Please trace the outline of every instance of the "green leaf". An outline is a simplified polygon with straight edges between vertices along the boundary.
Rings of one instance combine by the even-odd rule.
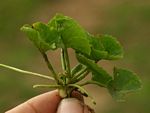
[[[52,28],[57,29],[62,41],[66,47],[76,49],[74,50],[79,51],[83,53],[90,54],[91,49],[90,46],[91,46],[87,37],[88,37],[87,32],[85,32],[85,30],[75,21],[73,19],[66,16],[65,16],[58,14],[48,23],[49,28],[50,27],[54,27]],[[62,44],[57,44],[60,45]]]
[[[126,93],[136,91],[140,89],[142,87],[141,82],[137,75],[134,73],[128,70],[122,69],[120,69],[114,68],[114,79],[109,83],[109,87],[108,88],[113,97],[120,100]]]
[[[106,59],[111,60],[115,59],[119,59],[123,57],[123,49],[119,42],[118,40],[117,42],[117,39],[109,35],[101,35],[99,39],[100,40],[102,44],[105,49],[106,52],[107,50],[108,54],[108,55]]]
[[[117,39],[109,35],[101,35],[99,36],[90,36],[89,41],[90,39],[90,44],[92,45],[91,49],[91,53],[89,57],[87,54],[87,57],[93,60],[98,61],[102,59],[111,60],[113,60],[118,59],[123,57],[123,49],[120,44],[117,40]]]
[[[35,22],[34,27],[30,25],[25,25],[20,29],[24,32],[25,32],[28,37],[35,45],[39,50],[44,52],[50,49],[55,49],[55,47],[53,41],[53,37],[51,40],[51,36],[52,32],[50,32],[46,26],[47,25],[45,25],[41,23],[36,23]],[[36,29],[34,28],[35,26],[36,28]]]
[[[88,55],[86,56],[93,60],[98,61],[102,59],[105,59],[107,57],[108,53],[109,52],[105,51],[105,49],[102,43],[99,38],[99,37],[90,36],[89,41],[90,39],[90,44],[92,45],[91,49],[91,53],[89,57]]]
[[[29,39],[33,42],[34,42],[34,43],[36,46],[39,45],[39,40],[40,40],[38,36],[38,32],[34,29],[33,28],[32,26],[26,24],[26,26],[25,24],[22,28],[21,26],[21,31],[25,32]]]
[[[52,49],[63,48],[64,46],[68,48],[72,48],[76,50],[77,51],[87,54],[90,54],[91,50],[91,45],[90,45],[87,33],[78,23],[71,18],[58,14],[54,17],[53,17],[47,25],[40,22],[34,23],[33,26],[27,25],[26,25],[21,28],[21,30],[25,32],[31,41],[41,50],[45,52],[46,51]]]
[[[52,28],[51,28],[47,25],[40,22],[35,23],[33,25],[34,29],[38,31],[40,35],[40,38],[46,43],[50,45],[51,45],[57,42],[57,41],[59,37],[59,36],[56,30]]]
[[[82,55],[78,54],[77,57],[78,61],[86,66],[87,66],[88,70],[90,70],[92,73],[92,80],[101,83],[99,84],[103,84],[104,87],[107,87],[108,83],[112,80],[112,78],[104,69],[100,67],[93,61],[87,58]]]

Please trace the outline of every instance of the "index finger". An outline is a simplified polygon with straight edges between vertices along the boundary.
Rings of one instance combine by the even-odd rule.
[[[61,101],[61,97],[59,95],[57,90],[49,92],[48,92],[35,97],[20,105],[11,110],[6,112],[7,113],[56,113],[57,108],[60,101]]]

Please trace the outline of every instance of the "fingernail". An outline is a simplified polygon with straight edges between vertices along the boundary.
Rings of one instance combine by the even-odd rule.
[[[57,113],[89,113],[87,108],[85,108],[84,104],[82,102],[75,98],[65,98],[67,99],[63,99],[60,103],[57,110]]]

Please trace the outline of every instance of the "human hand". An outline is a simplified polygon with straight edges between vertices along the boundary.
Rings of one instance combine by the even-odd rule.
[[[57,90],[56,90],[54,91],[53,91],[46,93],[40,95],[33,98],[18,106],[14,108],[13,109],[6,112],[4,113],[91,113],[89,112],[88,112],[88,108],[77,99],[73,98],[65,99],[62,100],[60,96],[59,95]]]

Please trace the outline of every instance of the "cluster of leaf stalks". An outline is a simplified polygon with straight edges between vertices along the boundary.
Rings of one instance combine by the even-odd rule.
[[[26,33],[28,37],[34,44],[38,49],[42,55],[51,73],[51,76],[48,76],[40,74],[22,70],[9,66],[2,64],[0,66],[24,73],[34,75],[48,79],[55,80],[55,84],[34,85],[34,87],[44,87],[55,88],[59,89],[60,95],[62,97],[70,97],[73,90],[78,90],[82,94],[91,98],[93,98],[89,94],[83,87],[84,85],[93,84],[103,87],[107,88],[114,98],[121,100],[125,93],[135,91],[141,88],[141,84],[140,80],[135,73],[126,69],[118,68],[115,67],[112,76],[108,73],[100,66],[97,63],[102,60],[117,60],[123,57],[123,49],[117,39],[109,35],[95,35],[97,36],[92,35],[83,29],[76,21],[69,17],[65,16],[61,14],[58,14],[52,18],[47,25],[41,22],[37,22],[31,25],[25,25],[20,29]],[[61,61],[63,72],[56,72],[51,63],[48,57],[46,52],[50,50],[55,51],[56,49],[60,49]],[[68,48],[72,48],[76,55],[78,63],[75,67],[71,68],[70,63],[68,52]],[[86,76],[91,74],[91,79],[82,81]]]

